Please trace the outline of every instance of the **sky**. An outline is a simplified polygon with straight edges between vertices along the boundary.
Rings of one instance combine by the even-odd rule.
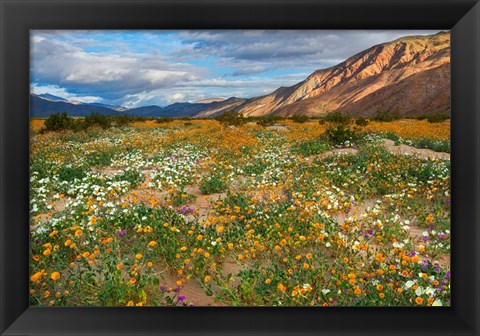
[[[90,103],[100,103],[130,108],[151,105],[165,106],[177,102],[193,102],[204,99],[237,97],[248,98],[267,94],[281,86],[291,86],[301,81],[316,70],[336,65],[349,57],[374,45],[410,35],[426,35],[436,33],[440,30],[342,31],[314,30],[243,30],[185,30],[113,31],[33,30],[31,34],[30,80],[31,92],[37,94],[49,93],[69,100]]]

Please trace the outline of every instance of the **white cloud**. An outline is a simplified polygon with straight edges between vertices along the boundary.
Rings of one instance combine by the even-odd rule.
[[[49,94],[72,101],[80,102],[85,103],[91,103],[100,102],[103,98],[96,96],[77,96],[79,95],[69,93],[66,89],[55,85],[40,85],[33,83],[30,89],[32,93],[39,95],[48,93]]]
[[[178,63],[172,60],[168,61],[152,53],[139,54],[128,52],[117,54],[110,52],[101,53],[97,52],[87,52],[78,47],[59,40],[51,40],[44,38],[34,38],[32,48],[32,82],[50,83],[60,86],[67,86],[76,92],[84,94],[95,92],[106,96],[110,99],[116,99],[157,89],[170,87],[178,83],[183,83],[200,79],[206,70],[188,64]]]

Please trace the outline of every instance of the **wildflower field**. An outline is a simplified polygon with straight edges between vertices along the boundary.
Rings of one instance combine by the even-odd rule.
[[[315,122],[298,123],[288,120],[279,121],[277,125],[264,127],[254,123],[226,127],[215,120],[176,120],[169,122],[144,121],[118,128],[39,133],[42,120],[33,120],[31,130],[30,221],[30,304],[41,306],[190,306],[450,306],[450,194],[449,121],[430,123],[424,120],[401,120],[390,122],[373,122],[361,127],[355,140],[333,143],[326,140],[332,126]]]

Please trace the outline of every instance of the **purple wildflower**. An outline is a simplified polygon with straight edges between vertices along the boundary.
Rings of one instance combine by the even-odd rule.
[[[178,297],[179,302],[180,301],[184,301],[186,298],[186,297],[182,295]]]
[[[162,285],[158,288],[162,291],[165,291],[167,287],[164,285]]]
[[[423,271],[425,269],[428,268],[429,264],[428,260],[422,260],[422,265],[421,267]]]

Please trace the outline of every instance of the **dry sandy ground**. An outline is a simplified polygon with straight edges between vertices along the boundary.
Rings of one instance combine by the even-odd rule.
[[[384,145],[390,152],[395,153],[417,156],[423,159],[429,158],[438,159],[443,159],[450,160],[450,154],[442,152],[436,152],[430,149],[416,148],[415,147],[402,144],[396,146],[394,141],[387,139],[382,139]]]

